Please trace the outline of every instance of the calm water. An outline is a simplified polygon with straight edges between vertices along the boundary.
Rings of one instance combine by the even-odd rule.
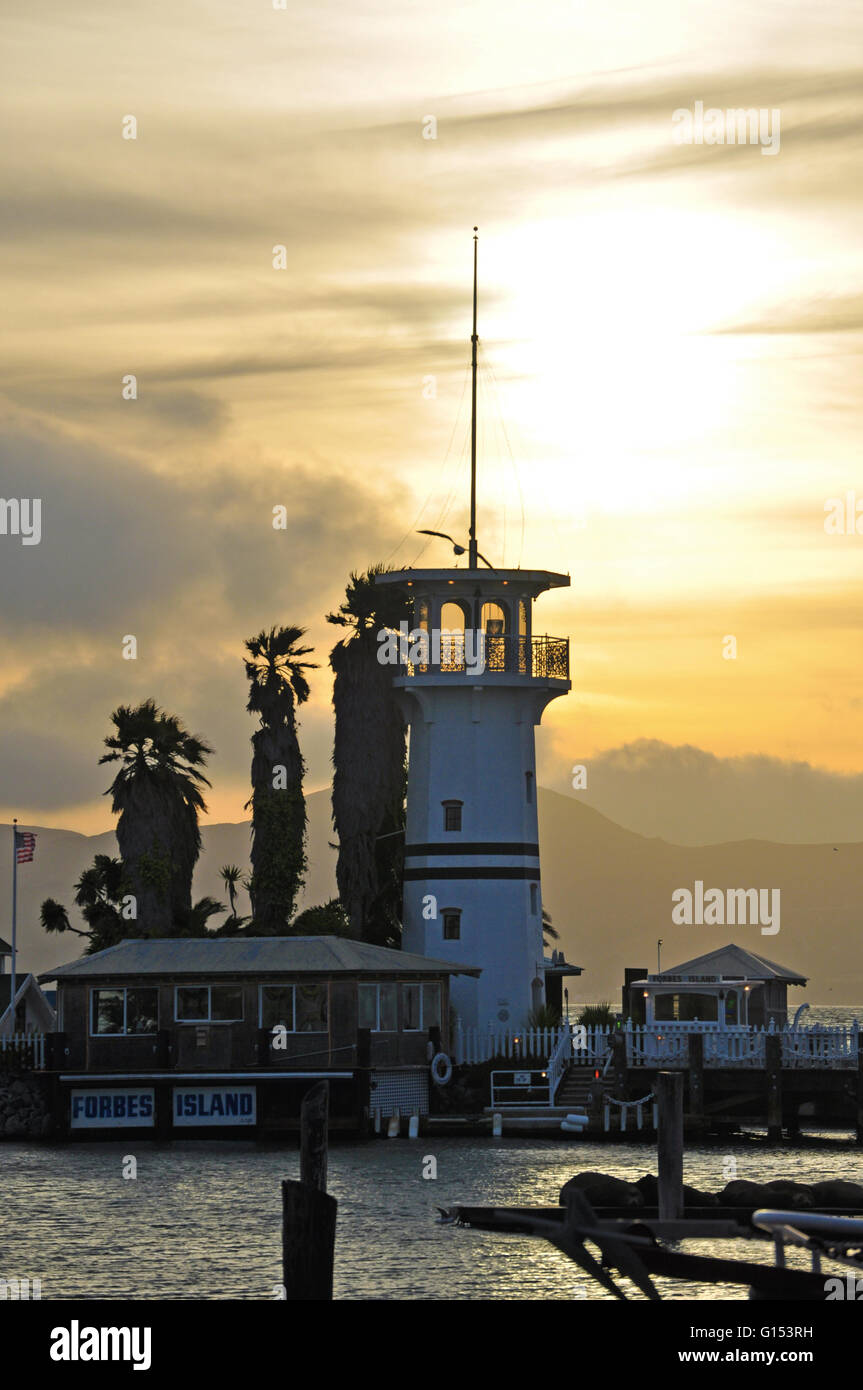
[[[298,1176],[298,1157],[293,1151],[256,1148],[247,1142],[201,1142],[137,1145],[138,1179],[122,1179],[123,1159],[131,1147],[112,1143],[50,1147],[10,1144],[0,1146],[2,1275],[42,1279],[42,1299],[269,1299],[280,1277],[280,1178]],[[565,1258],[542,1241],[437,1226],[437,1207],[459,1203],[554,1204],[562,1183],[578,1169],[593,1168],[634,1179],[656,1165],[651,1147],[586,1145],[578,1142],[458,1139],[337,1144],[331,1149],[329,1189],[339,1200],[335,1295],[341,1299],[537,1300],[606,1297]],[[722,1187],[729,1157],[737,1161],[737,1176],[759,1180],[783,1176],[812,1181],[838,1174],[863,1182],[863,1154],[849,1147],[777,1152],[745,1145],[686,1151],[686,1180],[708,1188]],[[770,1261],[769,1248],[757,1242],[715,1242],[710,1252]],[[665,1297],[716,1297],[716,1290],[659,1280]],[[432,1153],[438,1162],[438,1180],[422,1179],[423,1158]],[[724,1287],[719,1296],[743,1299],[746,1290]],[[687,1242],[687,1250],[710,1249],[705,1243]]]
[[[289,1149],[258,1148],[248,1141],[183,1141],[160,1147],[148,1142],[62,1145],[0,1143],[0,1277],[41,1278],[43,1299],[272,1299],[280,1277],[280,1179],[298,1177],[298,1155]],[[655,1153],[649,1145],[610,1146],[547,1140],[427,1139],[333,1144],[328,1188],[339,1200],[336,1258],[336,1298],[358,1300],[538,1300],[607,1297],[566,1258],[542,1241],[438,1226],[437,1207],[465,1204],[535,1205],[556,1203],[561,1184],[577,1170],[594,1169],[633,1179],[655,1168]],[[863,1153],[846,1143],[819,1148],[768,1150],[755,1142],[689,1149],[684,1160],[686,1181],[717,1191],[731,1175],[760,1181],[783,1176],[809,1182],[838,1175],[863,1183]],[[772,1262],[771,1248],[759,1242],[689,1242],[686,1250]],[[715,1298],[717,1289],[657,1279],[664,1298]],[[848,1022],[857,1009],[812,1010],[813,1022]],[[137,1179],[123,1179],[123,1158],[131,1153],[137,1157]],[[423,1159],[430,1154],[437,1160],[437,1180],[423,1179]],[[725,1285],[717,1291],[721,1298],[745,1299],[746,1290]],[[789,1251],[788,1262],[807,1267],[806,1257]]]

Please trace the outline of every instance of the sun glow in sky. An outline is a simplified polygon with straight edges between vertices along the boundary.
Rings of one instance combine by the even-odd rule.
[[[861,144],[863,9],[844,0],[733,3],[603,0],[540,4],[319,3],[274,7],[159,0],[138,12],[97,0],[38,0],[10,20],[2,240],[7,328],[1,347],[5,496],[43,496],[44,541],[28,551],[2,536],[3,612],[3,816],[94,831],[110,823],[97,759],[113,706],[152,695],[215,745],[211,817],[239,821],[249,791],[242,639],[276,622],[305,624],[321,665],[301,720],[310,787],[328,782],[331,744],[328,610],[337,605],[349,571],[381,559],[449,563],[447,548],[412,534],[418,525],[466,532],[471,226],[480,224],[480,547],[499,562],[572,572],[573,586],[541,600],[537,628],[572,637],[574,695],[551,706],[540,743],[540,779],[564,788],[571,761],[645,737],[733,756],[803,759],[837,773],[863,772],[860,590],[863,535],[825,535],[824,502],[863,485],[860,462],[863,287]],[[781,150],[673,144],[671,113],[695,103],[781,110]],[[289,507],[289,531],[272,531],[273,505]],[[120,658],[124,634],[138,636],[137,663]],[[138,376],[138,401],[121,400],[124,374]],[[738,660],[722,660],[724,635],[738,636]],[[126,114],[139,122],[135,141],[120,137]],[[286,246],[286,270],[272,269],[273,246]]]

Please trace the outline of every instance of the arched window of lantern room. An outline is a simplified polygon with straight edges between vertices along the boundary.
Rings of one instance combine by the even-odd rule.
[[[507,656],[507,634],[510,627],[507,611],[502,605],[496,602],[488,601],[481,606],[480,627],[483,635],[485,664],[489,671],[503,671],[508,669]]]
[[[463,670],[465,665],[465,631],[467,624],[466,611],[458,601],[447,601],[441,606],[440,625],[440,659],[441,669],[453,671]]]
[[[489,636],[500,636],[505,634],[509,627],[507,612],[499,603],[490,601],[483,604],[481,612],[481,629]]]

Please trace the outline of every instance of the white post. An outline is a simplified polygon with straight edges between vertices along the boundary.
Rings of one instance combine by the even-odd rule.
[[[408,1139],[415,1139],[418,1137],[419,1115],[415,1110],[409,1118]]]
[[[502,1133],[502,1115],[498,1112],[493,1114],[492,1121],[493,1126],[492,1131],[493,1137],[501,1137]]]

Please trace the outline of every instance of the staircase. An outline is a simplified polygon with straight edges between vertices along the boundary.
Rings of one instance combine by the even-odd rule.
[[[570,1064],[559,1085],[555,1099],[555,1108],[565,1107],[571,1110],[581,1107],[589,1107],[588,1096],[591,1091],[595,1093],[598,1088],[604,1089],[601,1080],[596,1080],[594,1076],[595,1067]]]

